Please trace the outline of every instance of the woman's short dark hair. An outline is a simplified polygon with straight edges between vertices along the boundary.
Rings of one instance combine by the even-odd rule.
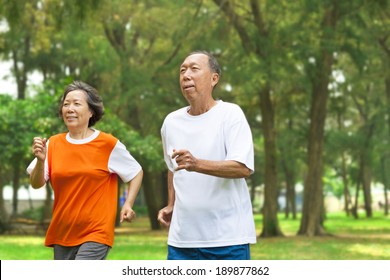
[[[60,100],[59,107],[59,114],[62,118],[62,109],[64,101],[68,93],[75,90],[80,90],[86,93],[86,99],[89,109],[92,113],[92,117],[89,119],[88,128],[94,125],[103,117],[104,113],[104,108],[102,100],[98,93],[98,92],[95,88],[84,82],[80,81],[74,81],[66,87],[62,96]]]

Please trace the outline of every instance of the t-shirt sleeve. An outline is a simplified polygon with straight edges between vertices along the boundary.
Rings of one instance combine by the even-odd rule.
[[[173,172],[175,171],[173,170],[177,167],[177,163],[175,166],[175,160],[171,158],[171,156],[173,152],[173,148],[169,146],[170,147],[167,146],[169,141],[167,138],[166,128],[165,121],[161,129],[161,134],[162,146],[163,150],[164,160],[166,164],[168,169]]]
[[[108,164],[108,168],[110,172],[115,173],[121,178],[124,183],[128,182],[132,180],[142,169],[141,165],[137,162],[126,148],[125,145],[118,140],[114,148],[111,153]]]
[[[235,109],[229,115],[230,120],[225,128],[225,136],[226,134],[225,142],[227,151],[226,160],[232,160],[237,161],[246,165],[250,169],[252,174],[254,171],[254,153],[253,140],[251,130],[246,118],[241,108],[235,105]]]

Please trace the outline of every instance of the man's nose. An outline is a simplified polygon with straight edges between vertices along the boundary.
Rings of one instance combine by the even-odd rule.
[[[190,72],[191,71],[187,70],[183,73],[183,79],[188,80],[191,78]]]

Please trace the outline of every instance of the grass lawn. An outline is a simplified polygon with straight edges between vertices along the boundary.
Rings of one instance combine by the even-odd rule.
[[[374,213],[374,217],[369,219],[364,217],[356,220],[351,217],[346,217],[344,213],[333,213],[328,215],[325,225],[327,232],[333,236],[319,237],[308,237],[296,236],[299,226],[300,220],[285,219],[281,214],[279,221],[285,237],[269,238],[259,238],[257,244],[251,246],[251,255],[253,260],[390,260],[390,217],[386,217],[381,213]],[[147,217],[141,217],[131,224],[123,224],[117,231],[114,246],[108,256],[108,260],[162,260],[166,259],[167,230],[151,231]],[[52,249],[43,246],[44,236],[23,235],[0,235],[0,260],[52,260]],[[262,227],[262,216],[256,214],[255,219],[257,231],[259,235]]]

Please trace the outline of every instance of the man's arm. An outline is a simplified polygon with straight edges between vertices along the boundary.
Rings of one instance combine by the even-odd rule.
[[[157,219],[161,225],[166,226],[164,227],[169,227],[169,226],[171,222],[172,215],[175,201],[175,192],[173,184],[173,172],[169,171],[168,172],[168,205],[159,211]]]
[[[219,177],[228,178],[245,178],[251,176],[251,170],[244,164],[233,160],[219,161],[213,161],[195,158],[188,150],[179,150],[173,152],[172,157],[177,162],[178,166],[175,170],[184,170],[191,171]]]

